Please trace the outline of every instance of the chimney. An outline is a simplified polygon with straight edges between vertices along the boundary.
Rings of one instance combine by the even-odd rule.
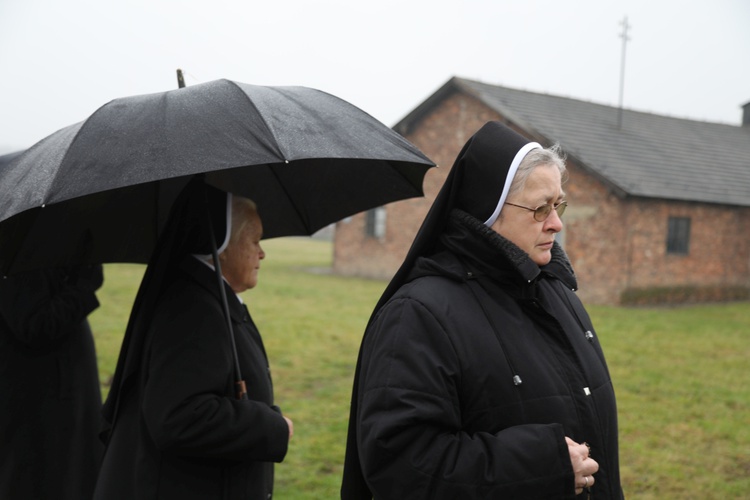
[[[743,110],[742,125],[742,127],[750,127],[750,101],[742,106]]]

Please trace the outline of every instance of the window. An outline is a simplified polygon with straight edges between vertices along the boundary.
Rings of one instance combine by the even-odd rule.
[[[379,207],[369,210],[365,214],[365,232],[367,236],[377,238],[381,240],[385,238],[386,212],[384,207]]]
[[[668,221],[667,249],[667,253],[688,255],[689,251],[690,231],[690,218],[684,217],[670,217]]]

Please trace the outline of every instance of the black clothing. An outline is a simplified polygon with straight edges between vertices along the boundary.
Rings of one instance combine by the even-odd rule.
[[[46,498],[78,500],[91,498],[96,480],[103,447],[98,438],[100,423],[101,396],[93,335],[85,317],[100,305],[94,292],[102,283],[102,266],[75,269],[47,269],[14,275],[0,280],[0,435],[0,499],[42,499]]]
[[[285,457],[288,441],[288,427],[278,408],[273,406],[273,392],[268,364],[260,335],[246,309],[226,284],[241,371],[248,387],[249,400],[237,400],[231,348],[227,334],[214,271],[193,257],[187,256],[159,301],[140,354],[142,360],[137,380],[121,403],[105,457],[95,498],[104,500],[129,499],[265,499],[271,496],[273,485],[273,462],[279,462]]]
[[[363,349],[359,391],[358,442],[364,475],[376,499],[520,498],[574,498],[574,477],[564,436],[592,445],[592,457],[601,465],[593,491],[595,498],[620,498],[615,397],[604,359],[589,318],[572,290],[577,284],[564,252],[557,246],[551,263],[539,269],[519,248],[465,213],[452,219],[442,242],[445,249],[432,256],[419,259],[406,284],[378,311],[369,328]]]

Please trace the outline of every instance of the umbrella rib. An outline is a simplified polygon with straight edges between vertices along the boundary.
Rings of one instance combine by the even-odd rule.
[[[67,147],[59,163],[55,173],[50,183],[47,191],[48,195],[54,193],[58,178],[61,176],[62,172],[61,166],[64,164],[71,150],[73,145],[81,135],[84,128],[90,122],[92,118],[106,106],[110,103],[108,102],[101,106],[88,117],[84,120],[70,126],[73,127],[79,125],[77,130]],[[49,203],[49,200],[45,200],[45,203]],[[56,202],[63,201],[65,200],[56,200]]]
[[[268,132],[270,137],[274,137],[274,144],[276,147],[278,156],[285,160],[285,164],[289,164],[288,156],[282,149],[266,119],[250,97],[236,82],[229,80],[225,80],[239,92],[256,111],[261,120],[263,125]],[[284,192],[298,217],[303,222],[305,229],[308,233],[312,231],[309,222],[303,217],[303,213],[299,208],[281,180],[275,169],[269,166],[270,171]]]
[[[419,180],[417,184],[406,174],[405,170],[400,169],[395,167],[392,163],[392,161],[387,161],[389,167],[396,171],[408,184],[412,186],[418,191],[421,196],[424,196],[424,188],[423,186],[425,173],[432,167],[436,166],[433,162],[432,165],[422,165],[423,171]]]
[[[298,219],[303,223],[305,230],[308,234],[312,234],[312,230],[309,219],[308,221],[304,216],[304,212],[300,210],[297,204],[293,198],[278,174],[275,169],[269,166],[269,169],[279,185],[280,185],[283,191],[297,215]]]
[[[288,161],[288,155],[282,149],[265,117],[250,97],[236,82],[229,80],[225,80],[232,87],[238,91],[246,101],[250,104],[260,118],[263,125],[267,131],[270,137],[274,139],[274,143],[277,155],[287,161]]]

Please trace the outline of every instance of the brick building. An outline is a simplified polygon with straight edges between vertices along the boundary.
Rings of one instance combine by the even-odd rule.
[[[569,181],[564,185],[569,203],[564,219],[566,229],[558,236],[578,275],[581,299],[588,303],[613,304],[644,301],[716,300],[747,297],[750,286],[750,102],[744,106],[743,126],[701,122],[627,110],[578,100],[511,89],[453,77],[394,127],[439,165],[425,176],[425,197],[390,204],[337,223],[334,239],[334,273],[389,279],[401,263],[423,219],[461,147],[471,135],[489,120],[499,120],[546,147],[558,141],[568,156]]]

